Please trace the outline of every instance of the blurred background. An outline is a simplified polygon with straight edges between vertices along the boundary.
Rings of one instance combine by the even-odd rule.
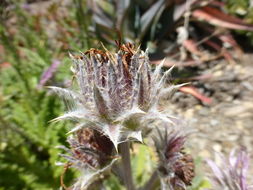
[[[33,189],[59,189],[63,168],[54,164],[62,159],[58,155],[61,151],[55,147],[61,145],[66,145],[66,131],[72,124],[67,122],[52,123],[48,122],[65,111],[64,105],[58,97],[48,92],[46,86],[52,86],[70,87],[72,76],[70,70],[71,62],[67,53],[84,52],[91,48],[102,48],[102,44],[109,50],[117,49],[115,39],[140,45],[143,50],[148,49],[152,65],[159,64],[162,59],[166,58],[164,65],[165,70],[175,65],[170,82],[174,84],[186,82],[191,82],[187,86],[180,88],[164,105],[171,112],[185,119],[193,129],[198,131],[191,136],[189,144],[190,150],[195,156],[197,166],[204,158],[214,158],[213,151],[227,153],[233,148],[239,146],[245,146],[251,153],[253,142],[253,41],[253,1],[247,0],[94,0],[0,0],[0,190]],[[147,156],[147,150],[141,146],[140,153],[135,155],[133,160],[135,180],[140,184],[148,177],[144,174],[147,169],[146,165],[150,160]],[[200,189],[209,185],[205,180],[205,174],[200,170],[191,189]],[[77,174],[70,169],[64,176],[66,184],[70,183]],[[119,183],[112,178],[107,184],[108,189],[121,189]]]

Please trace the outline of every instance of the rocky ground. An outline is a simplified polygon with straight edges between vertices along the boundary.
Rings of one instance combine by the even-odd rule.
[[[202,92],[212,98],[212,104],[208,105],[204,105],[191,95],[184,94],[181,92],[176,92],[168,106],[176,114],[184,118],[188,123],[189,127],[198,130],[190,136],[189,142],[193,155],[197,155],[203,158],[208,158],[217,159],[214,152],[219,152],[227,154],[234,148],[242,146],[246,147],[251,154],[252,159],[253,143],[253,64],[252,66],[253,55],[244,55],[240,61],[231,65],[225,61],[220,61],[216,63],[210,63],[202,72],[206,74],[212,74],[213,76],[207,80],[194,82],[192,83]]]

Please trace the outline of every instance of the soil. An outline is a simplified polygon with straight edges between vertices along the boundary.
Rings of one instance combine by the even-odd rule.
[[[211,63],[203,63],[200,73],[205,74],[211,74],[212,77],[204,81],[196,81],[192,83],[195,86],[204,94],[212,98],[212,104],[208,105],[205,105],[192,96],[181,92],[176,92],[167,106],[177,115],[184,118],[188,122],[189,127],[197,131],[191,134],[189,140],[190,150],[193,155],[197,155],[205,159],[209,158],[217,160],[215,152],[222,153],[228,155],[230,151],[241,146],[247,148],[248,152],[252,154],[253,148],[253,82],[253,66],[252,62],[253,58],[253,54],[246,54],[241,57],[241,61],[232,64],[225,61],[218,61]],[[253,169],[249,172],[253,174]]]

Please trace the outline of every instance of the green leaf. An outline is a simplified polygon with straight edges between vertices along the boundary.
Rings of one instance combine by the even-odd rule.
[[[134,148],[137,149],[137,153],[133,156],[132,162],[132,166],[133,170],[134,178],[136,180],[136,184],[140,185],[138,186],[144,185],[144,184],[149,178],[151,174],[153,167],[153,163],[150,156],[150,150],[148,146],[141,144],[140,144]]]

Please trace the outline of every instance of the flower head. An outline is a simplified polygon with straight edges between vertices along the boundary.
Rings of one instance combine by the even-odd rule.
[[[68,138],[68,141],[70,145],[73,158],[81,162],[82,163],[86,164],[93,168],[96,168],[105,166],[107,162],[111,160],[113,148],[113,145],[109,139],[105,136],[101,135],[98,131],[90,129],[83,129],[79,131],[78,131],[75,138],[72,136]]]
[[[113,159],[113,145],[111,141],[107,137],[103,135],[98,131],[91,129],[86,128],[80,130],[74,135],[69,136],[68,141],[70,145],[70,149],[63,147],[69,154],[62,154],[62,156],[68,160],[72,164],[70,165],[82,171],[82,175],[72,187],[73,190],[84,190],[86,189],[106,171],[109,170],[112,163],[117,159]]]
[[[56,92],[68,100],[69,111],[63,115],[54,120],[70,119],[76,121],[77,125],[69,132],[72,133],[84,128],[91,128],[98,131],[109,138],[117,150],[117,145],[121,142],[134,139],[141,141],[143,135],[153,126],[149,124],[154,121],[160,122],[172,122],[171,117],[158,111],[157,105],[160,98],[174,89],[180,86],[170,86],[166,87],[166,77],[170,70],[163,75],[161,73],[162,63],[152,72],[149,62],[147,52],[144,52],[130,44],[120,45],[118,53],[112,53],[106,50],[104,51],[92,49],[78,57],[71,55],[73,62],[72,70],[77,80],[78,86],[78,90],[74,91],[55,87],[50,87]]]
[[[80,180],[76,185],[77,189],[81,186],[83,188],[88,186],[87,179],[93,179],[103,171],[107,169],[113,161],[112,159],[117,152],[118,144],[127,141],[137,140],[142,142],[142,136],[146,137],[151,130],[163,123],[169,123],[174,126],[174,118],[158,110],[158,102],[164,95],[181,86],[167,86],[166,81],[170,70],[163,75],[161,73],[162,63],[153,70],[151,69],[147,53],[142,51],[131,44],[122,45],[118,44],[119,49],[117,53],[112,53],[106,50],[91,49],[79,56],[70,55],[73,61],[72,70],[78,84],[71,89],[65,89],[57,87],[49,87],[66,100],[69,111],[63,115],[55,119],[55,121],[67,119],[73,120],[76,124],[68,133],[72,135],[67,139],[70,145],[70,156],[64,155],[75,166],[81,170],[86,171],[85,180]]]
[[[241,149],[242,150],[233,150],[230,154],[229,159],[226,159],[224,156],[220,155],[220,159],[221,158],[223,162],[221,166],[220,167],[214,162],[210,160],[207,161],[213,172],[214,176],[212,177],[214,185],[215,185],[215,189],[220,190],[248,190],[253,189],[253,186],[249,186],[246,182],[247,172],[249,165],[249,156],[245,150]]]
[[[59,60],[53,60],[52,63],[49,68],[46,69],[43,73],[39,82],[39,85],[37,86],[39,89],[43,87],[52,77],[53,79],[54,74],[57,70],[61,63]]]
[[[181,190],[185,190],[187,185],[191,185],[191,182],[194,176],[194,165],[193,160],[190,154],[188,154],[183,151],[186,138],[186,136],[181,134],[176,131],[170,131],[169,133],[167,129],[164,131],[158,130],[158,138],[154,137],[155,144],[159,159],[159,164],[158,171],[160,175],[161,179],[162,189]]]

